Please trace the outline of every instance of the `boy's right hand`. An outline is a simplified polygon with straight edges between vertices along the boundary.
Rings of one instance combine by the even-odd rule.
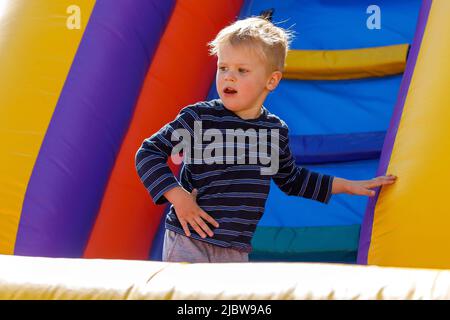
[[[167,199],[174,205],[176,214],[182,226],[186,236],[190,237],[189,225],[203,238],[205,238],[207,233],[211,238],[214,234],[205,222],[206,221],[215,227],[219,227],[219,224],[212,217],[199,207],[196,201],[197,189],[194,189],[192,193],[191,193],[180,187],[175,187],[164,194]]]

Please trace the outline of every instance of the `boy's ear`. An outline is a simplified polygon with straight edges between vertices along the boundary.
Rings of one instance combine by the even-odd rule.
[[[268,81],[267,86],[270,91],[273,91],[278,85],[282,77],[282,72],[278,71],[273,71]]]

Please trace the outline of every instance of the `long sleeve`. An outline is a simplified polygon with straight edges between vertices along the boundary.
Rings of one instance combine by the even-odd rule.
[[[279,170],[273,177],[274,181],[283,192],[288,195],[298,196],[318,201],[324,203],[328,203],[330,199],[333,177],[331,176],[319,173],[313,172],[303,167],[298,167],[296,164],[289,145],[289,134],[287,129],[285,132],[280,135],[280,141]]]
[[[180,128],[189,134],[189,138],[193,137],[194,120],[200,120],[193,108],[188,106],[182,109],[176,118],[171,122],[167,124],[150,137],[144,140],[141,146],[138,150],[135,157],[135,163],[137,172],[142,182],[152,198],[155,204],[162,204],[169,201],[162,195],[167,191],[177,186],[180,186],[180,184],[171,171],[167,163],[168,158],[171,154],[174,147],[181,142],[177,141],[172,141],[172,135],[179,137],[178,133]],[[179,140],[184,141],[184,138]]]

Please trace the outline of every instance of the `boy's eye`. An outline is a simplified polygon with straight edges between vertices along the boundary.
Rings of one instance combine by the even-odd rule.
[[[249,70],[242,68],[238,68],[238,72],[242,74],[245,74],[249,72]],[[220,66],[222,67],[218,67],[218,69],[219,71],[224,72],[228,71],[228,67]]]

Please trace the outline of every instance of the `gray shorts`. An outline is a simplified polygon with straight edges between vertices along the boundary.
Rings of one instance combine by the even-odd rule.
[[[225,248],[207,243],[203,241],[193,239],[170,230],[166,229],[164,239],[162,258],[162,261],[169,262],[207,263],[211,262],[215,263],[234,262],[248,262],[248,254],[249,253],[230,248]]]

